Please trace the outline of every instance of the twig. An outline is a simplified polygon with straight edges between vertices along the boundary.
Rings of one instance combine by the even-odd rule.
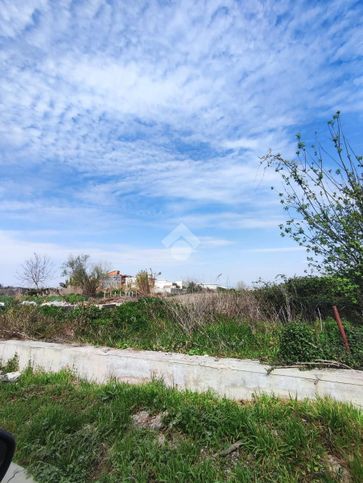
[[[273,366],[266,370],[268,376],[274,369],[295,368],[300,368],[298,369],[305,368],[313,366],[316,367],[330,367],[346,369],[351,369],[353,368],[341,362],[330,360],[326,360],[318,359],[313,361],[296,363],[292,365],[279,365]]]
[[[9,334],[13,337],[17,337],[25,339],[30,339],[30,337],[26,334],[22,332],[11,330],[1,329],[1,333],[5,333]]]
[[[330,364],[333,366],[335,366],[348,369],[353,369],[352,367],[348,365],[341,362],[332,360],[316,359],[315,361],[322,364]]]
[[[243,443],[241,442],[243,441],[237,441],[231,445],[226,449],[216,454],[215,456],[227,456],[241,447]]]

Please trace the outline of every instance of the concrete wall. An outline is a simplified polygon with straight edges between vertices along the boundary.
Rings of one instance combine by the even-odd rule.
[[[148,351],[122,350],[31,341],[8,340],[10,341],[0,341],[0,360],[7,361],[17,353],[21,370],[29,365],[49,371],[58,371],[64,368],[71,368],[82,378],[97,382],[104,382],[111,378],[130,383],[142,383],[157,378],[163,379],[168,386],[201,392],[211,390],[217,394],[236,400],[251,399],[254,394],[263,393],[274,394],[280,397],[313,398],[317,396],[330,396],[340,401],[350,402],[363,408],[363,372],[354,370],[318,369],[303,371],[296,369],[276,369],[268,374],[269,367],[253,360],[222,359],[206,356],[191,356],[180,354]]]

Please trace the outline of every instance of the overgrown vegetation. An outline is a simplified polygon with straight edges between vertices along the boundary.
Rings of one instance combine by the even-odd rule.
[[[238,316],[242,311],[245,316],[259,320],[270,320],[284,322],[289,322],[293,320],[303,320],[307,322],[313,322],[332,315],[332,306],[337,305],[343,317],[359,324],[363,321],[363,294],[360,286],[345,277],[335,276],[311,276],[283,277],[278,281],[268,283],[260,281],[251,290],[244,287],[237,289],[220,289],[219,293],[228,294],[228,298],[216,297],[213,293],[204,291],[201,287],[191,282],[187,290],[187,294],[196,296],[189,298],[189,307],[195,306],[193,310],[198,320],[198,313],[208,311],[207,306],[211,303],[210,312],[218,306],[225,305],[224,312],[228,307],[236,316],[236,306]],[[76,294],[63,295],[57,294],[50,295],[32,294],[28,293],[14,296],[0,295],[0,301],[8,305],[23,301],[33,301],[40,305],[41,303],[58,300],[75,304],[83,302],[93,303],[99,303],[101,298],[106,295],[102,292],[98,292],[92,296]],[[121,290],[116,290],[114,296],[119,297]],[[152,279],[151,275],[144,271],[148,279]],[[192,320],[192,325],[199,322]],[[138,293],[145,295],[141,289]]]
[[[182,303],[145,298],[135,302],[129,302],[115,308],[102,309],[92,306],[82,306],[69,310],[57,307],[11,306],[0,313],[0,338],[29,338],[53,341],[77,342],[121,348],[131,347],[141,349],[174,351],[192,354],[210,354],[224,356],[258,358],[273,358],[277,349],[279,328],[274,325],[267,326],[262,323],[256,322],[249,324],[240,319],[227,317],[222,313],[218,314],[210,311],[210,306],[204,305],[209,314],[199,308],[199,317],[194,325],[183,326],[183,316],[188,311]],[[190,321],[195,317],[195,308],[191,307]]]
[[[357,323],[363,323],[363,294],[359,285],[344,277],[332,276],[305,276],[303,277],[283,278],[280,283],[263,283],[253,292],[258,299],[265,318],[271,315],[283,322],[290,322],[294,320],[302,320],[308,322],[312,322],[326,318],[332,315],[332,306],[337,305],[343,317]]]
[[[157,382],[141,386],[132,386],[112,382],[106,385],[94,385],[74,379],[69,373],[49,374],[33,374],[29,369],[16,384],[0,384],[0,426],[15,434],[17,439],[16,461],[28,468],[38,483],[79,482],[97,481],[104,482],[135,481],[140,482],[160,481],[202,482],[231,481],[290,482],[294,481],[359,482],[363,479],[362,453],[363,447],[363,414],[351,406],[327,400],[310,401],[280,400],[266,396],[241,404],[211,396],[171,390]],[[157,425],[148,424],[154,415],[161,422]],[[144,423],[140,425],[140,416],[144,416]]]
[[[19,370],[19,359],[17,354],[15,354],[15,356],[11,358],[3,364],[1,360],[0,361],[0,374],[3,373],[9,373],[14,372]]]
[[[348,353],[343,347],[340,334],[336,324],[334,320],[329,319],[323,323],[321,329],[304,323],[291,323],[284,326],[281,332],[280,339],[279,360],[284,363],[289,364],[317,361],[339,361],[351,367],[363,368],[363,330],[355,328],[349,324],[345,324],[345,328],[350,344],[350,350]]]
[[[349,354],[344,350],[335,321],[327,319],[308,324],[301,322],[283,323],[276,318],[266,319],[257,299],[247,290],[245,293],[230,292],[195,294],[170,299],[144,298],[115,307],[101,310],[94,306],[80,306],[70,309],[55,307],[10,306],[0,312],[0,337],[9,339],[15,337],[64,342],[77,342],[121,348],[129,347],[138,349],[172,351],[200,355],[206,354],[217,356],[258,359],[273,364],[287,364],[299,362],[309,362],[319,359],[338,361],[355,368],[363,368],[363,326],[345,322],[346,329],[351,349]]]

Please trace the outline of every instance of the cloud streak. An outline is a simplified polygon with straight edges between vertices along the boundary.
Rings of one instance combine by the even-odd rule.
[[[1,173],[0,192],[2,228],[12,230],[22,220],[28,230],[43,229],[41,218],[60,231],[64,229],[64,219],[87,220],[90,231],[109,225],[125,226],[140,223],[140,232],[151,224],[159,229],[159,237],[174,224],[182,221],[201,230],[205,239],[228,240],[225,229],[266,229],[277,224],[281,215],[268,187],[277,180],[271,172],[263,174],[258,170],[259,158],[270,147],[292,155],[291,134],[312,121],[320,122],[341,106],[349,117],[363,114],[362,64],[363,50],[363,4],[354,0],[322,2],[202,0],[125,2],[106,0],[52,2],[47,0],[0,0],[0,165]],[[213,236],[206,229],[212,225],[219,229]]]

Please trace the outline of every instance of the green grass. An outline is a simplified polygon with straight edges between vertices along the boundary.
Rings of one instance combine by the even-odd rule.
[[[100,310],[96,307],[80,307],[70,310],[54,307],[40,307],[14,306],[0,312],[0,337],[5,338],[13,337],[18,334],[31,338],[52,341],[78,342],[120,348],[131,347],[137,349],[171,351],[193,354],[208,354],[217,356],[273,360],[276,356],[279,337],[279,326],[257,322],[250,324],[240,319],[231,319],[221,316],[187,331],[164,312],[164,306],[158,302],[142,300],[138,302],[130,302],[116,308]]]
[[[285,364],[325,359],[340,361],[354,368],[363,368],[363,326],[345,325],[351,346],[351,354],[346,354],[335,321],[328,320],[318,324],[292,324],[288,325],[270,321],[254,321],[242,315],[234,316],[206,311],[196,323],[189,314],[181,311],[175,316],[168,303],[157,299],[142,299],[136,302],[128,302],[116,308],[102,309],[92,306],[82,306],[69,310],[57,307],[34,307],[14,305],[0,311],[0,337],[6,339],[13,337],[19,337],[51,341],[75,342],[109,347],[180,352],[185,354],[258,359],[271,364]],[[195,323],[183,326],[184,317]]]
[[[29,369],[16,384],[0,384],[0,426],[14,433],[17,439],[16,461],[28,468],[38,482],[122,482],[126,481],[149,482],[250,482],[341,481],[340,476],[349,474],[353,482],[363,481],[362,451],[363,435],[363,414],[351,406],[337,403],[326,399],[313,402],[282,401],[271,397],[260,397],[253,401],[240,404],[206,394],[200,395],[168,389],[158,382],[140,386],[132,386],[113,382],[106,385],[95,385],[77,380],[70,373],[48,374],[38,373],[34,375]],[[151,414],[163,414],[163,427],[158,430],[136,427],[132,421],[132,415],[144,409]],[[238,440],[241,444],[238,450],[226,456],[219,454]],[[338,464],[335,471],[327,463],[331,458]]]
[[[14,298],[14,297],[9,296],[5,295],[0,295],[0,302],[2,302],[6,304],[11,304],[13,302]]]
[[[179,326],[168,320],[152,320],[146,322],[144,327],[131,324],[114,325],[106,322],[102,328],[98,327],[104,323],[96,320],[91,329],[81,336],[82,341],[93,344],[106,345],[122,348],[131,347],[141,349],[181,352],[193,355],[211,355],[227,357],[262,359],[273,359],[278,346],[278,333],[266,330],[263,324],[254,330],[246,323],[239,321],[223,319],[195,328],[186,334]]]
[[[13,296],[0,295],[0,302],[4,302],[8,305],[13,305],[17,303],[21,303],[23,301],[31,301],[35,302],[39,305],[45,302],[58,301],[65,301],[69,303],[74,304],[83,302],[87,301],[89,297],[80,294],[58,295],[36,295],[32,294],[30,295],[25,293],[15,297]]]
[[[19,370],[19,361],[18,356],[16,353],[12,358],[8,360],[4,363],[0,360],[0,374],[4,373],[9,373],[14,372]]]

